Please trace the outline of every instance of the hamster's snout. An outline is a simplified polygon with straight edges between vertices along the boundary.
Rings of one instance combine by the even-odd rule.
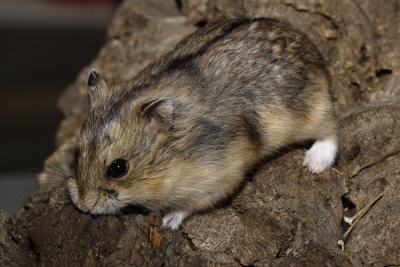
[[[115,190],[104,189],[100,187],[98,187],[98,191],[101,193],[105,193],[109,195],[108,196],[115,198],[119,197],[118,196],[118,192]]]
[[[119,194],[118,190],[107,189],[100,187],[95,188],[94,190],[86,189],[85,193],[81,194],[78,191],[78,187],[75,180],[71,179],[68,183],[67,187],[70,195],[73,202],[81,211],[85,213],[96,214],[114,214],[121,208],[125,206],[122,202],[118,200]]]

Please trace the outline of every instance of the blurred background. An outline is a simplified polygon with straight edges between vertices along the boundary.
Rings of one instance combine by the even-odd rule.
[[[119,2],[118,0],[0,0],[0,208],[14,215],[29,195],[35,191],[35,176],[42,168],[43,160],[54,151],[55,144],[53,140],[61,118],[57,110],[57,98],[67,86],[74,81],[77,74],[82,68],[95,58],[105,40],[106,29]]]

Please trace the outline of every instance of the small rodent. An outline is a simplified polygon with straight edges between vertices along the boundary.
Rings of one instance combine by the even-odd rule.
[[[94,69],[89,72],[87,83],[88,87],[89,110],[80,132],[76,146],[74,159],[71,166],[74,174],[68,181],[68,189],[73,201],[80,210],[94,214],[115,214],[126,205],[140,205],[163,214],[163,228],[178,229],[185,218],[196,212],[208,209],[229,196],[237,189],[247,172],[265,157],[290,144],[312,139],[316,141],[305,155],[303,163],[311,173],[318,173],[333,165],[338,148],[336,133],[336,125],[329,93],[330,75],[319,51],[305,35],[288,24],[274,19],[258,18],[254,19],[237,19],[214,23],[198,30],[179,43],[175,49],[149,65],[133,79],[108,85]]]

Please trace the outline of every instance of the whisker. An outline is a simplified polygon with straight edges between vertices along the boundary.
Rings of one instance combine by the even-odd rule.
[[[47,158],[46,162],[49,162],[52,166],[56,168],[56,169],[52,169],[55,171],[57,169],[59,173],[61,173],[68,177],[72,177],[73,175],[66,170],[65,170],[61,167],[56,164],[48,159]],[[48,167],[50,168],[49,165]]]
[[[50,182],[46,183],[46,188],[44,189],[39,189],[39,191],[44,193],[45,192],[49,192],[54,188],[60,186],[60,184],[55,183],[51,183]]]
[[[97,205],[100,200],[101,196],[99,195],[95,203],[92,208],[94,211],[94,209]]]
[[[46,171],[41,172],[47,174],[51,177],[49,178],[54,178],[59,181],[61,180],[63,181],[68,179],[70,177],[66,177],[60,174],[47,171]]]
[[[44,135],[40,135],[41,137],[48,140],[54,142],[52,143],[57,143],[57,141],[49,137]]]
[[[65,177],[54,173],[43,171],[43,173],[46,173],[50,179],[45,179],[41,181],[41,187],[43,187],[45,185],[61,185],[66,181]],[[16,172],[18,173],[12,172],[13,173],[8,173],[0,174],[0,178],[2,175],[3,177],[6,176],[18,174],[24,177],[29,178],[35,179],[38,177],[39,173],[40,172],[36,173],[28,172],[30,173],[24,172]]]
[[[65,170],[58,166],[53,164],[52,162],[52,166],[45,166],[49,169],[57,173],[66,177],[72,177],[73,175],[74,174],[70,173],[66,170]]]
[[[48,159],[46,159],[45,162],[45,168],[48,167],[46,168],[52,169],[52,170],[64,175],[64,176],[68,177],[72,177],[73,175],[56,164],[50,160]],[[25,155],[37,161],[42,163],[43,162],[34,157],[28,154]],[[57,169],[55,169],[50,167],[51,166],[46,165],[46,162],[48,162],[53,166]]]
[[[76,143],[72,141],[72,139],[60,129],[60,132],[75,146],[76,146]]]

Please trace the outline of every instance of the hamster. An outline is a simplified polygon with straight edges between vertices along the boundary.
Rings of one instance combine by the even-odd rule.
[[[129,205],[139,205],[163,214],[163,227],[176,230],[189,215],[212,208],[215,204],[231,195],[238,188],[244,177],[259,161],[283,147],[306,140],[316,140],[305,154],[303,165],[312,173],[320,173],[333,164],[338,150],[336,127],[329,91],[331,78],[320,52],[304,34],[286,23],[266,18],[236,19],[214,23],[200,29],[183,40],[173,50],[149,65],[133,79],[110,84],[101,78],[95,69],[90,70],[87,81],[89,106],[88,114],[81,128],[71,166],[74,174],[66,183],[73,202],[80,210],[94,214],[116,214],[122,208]]]

